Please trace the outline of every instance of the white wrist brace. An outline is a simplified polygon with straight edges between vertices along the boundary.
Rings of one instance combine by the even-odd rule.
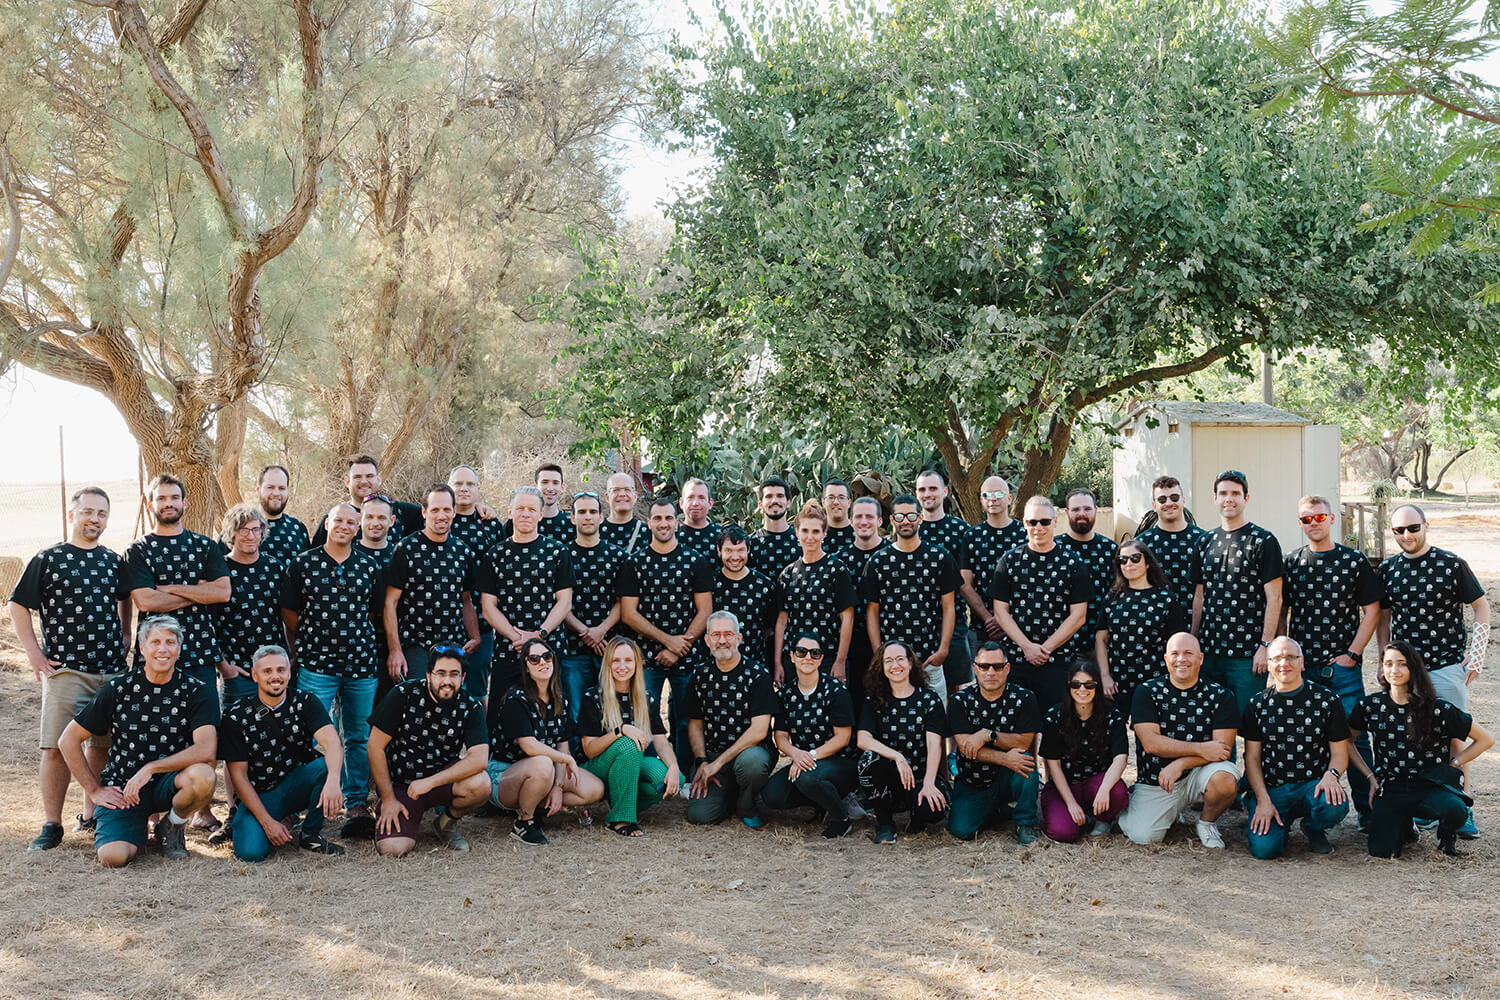
[[[1466,670],[1477,673],[1482,671],[1485,663],[1490,632],[1490,623],[1475,623],[1470,634],[1469,648],[1464,663]]]

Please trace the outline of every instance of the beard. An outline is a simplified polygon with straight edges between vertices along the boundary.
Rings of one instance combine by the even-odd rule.
[[[261,505],[263,513],[269,516],[274,517],[278,516],[284,511],[286,504],[286,499],[281,497],[261,498]]]
[[[154,513],[158,524],[176,524],[181,520],[182,514],[181,508],[176,510],[167,510]]]

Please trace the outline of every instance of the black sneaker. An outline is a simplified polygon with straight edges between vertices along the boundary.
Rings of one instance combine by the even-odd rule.
[[[874,842],[878,845],[888,845],[896,843],[897,837],[894,828],[890,826],[879,826],[873,836]]]
[[[1327,835],[1326,831],[1322,830],[1309,828],[1304,824],[1303,831],[1306,836],[1309,851],[1315,854],[1326,855],[1334,853],[1334,847]]]
[[[515,839],[529,846],[544,846],[549,842],[542,832],[539,822],[535,819],[523,820],[518,818],[513,824],[510,835]]]
[[[370,815],[368,810],[356,806],[346,819],[340,832],[343,839],[354,839],[369,840],[374,838],[376,830],[376,825],[374,817]]]
[[[185,846],[185,825],[172,822],[164,817],[157,824],[155,834],[163,856],[169,859],[180,860],[188,858],[188,852]]]
[[[1456,847],[1456,831],[1439,831],[1437,836],[1438,846],[1445,855],[1452,857],[1459,857],[1461,856]]]
[[[301,849],[328,856],[341,856],[345,854],[345,848],[340,844],[324,839],[321,833],[315,834],[308,834],[304,833],[299,836],[298,845]]]
[[[73,832],[78,833],[88,832],[91,833],[96,830],[97,820],[95,816],[90,816],[86,818],[81,814],[77,814]]]
[[[44,851],[53,849],[59,846],[64,836],[64,831],[61,823],[53,822],[45,822],[42,827],[40,832],[29,844],[28,851]]]
[[[847,836],[853,829],[853,820],[846,819],[832,819],[828,821],[822,832],[822,837],[826,839],[837,839]]]

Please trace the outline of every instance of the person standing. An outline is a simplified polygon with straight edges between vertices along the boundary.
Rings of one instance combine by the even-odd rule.
[[[860,586],[866,605],[866,627],[872,649],[894,640],[908,645],[921,656],[920,668],[922,681],[943,700],[948,690],[943,665],[949,655],[956,621],[955,596],[960,580],[952,554],[940,546],[926,544],[922,541],[920,504],[914,496],[900,495],[893,500],[894,543],[875,554],[866,563]]]
[[[126,671],[125,652],[129,643],[130,597],[121,576],[122,562],[117,554],[99,543],[110,516],[110,497],[99,487],[86,487],[73,494],[68,511],[68,541],[44,550],[30,560],[10,596],[9,613],[19,641],[42,692],[39,771],[44,811],[43,828],[27,849],[35,851],[56,848],[63,838],[62,813],[71,774],[57,741],[78,711],[92,700],[106,682]],[[108,744],[103,734],[84,751],[95,771],[104,767]],[[86,796],[77,831],[94,829],[93,802]]]
[[[681,499],[682,522],[679,526],[677,535],[678,541],[712,564],[717,558],[716,545],[723,528],[709,520],[709,514],[714,504],[709,485],[703,480],[695,477],[684,481]]]
[[[377,460],[369,455],[359,455],[347,460],[344,481],[347,492],[347,502],[359,513],[367,497],[382,493],[382,478]],[[388,499],[393,519],[391,541],[396,542],[422,529],[424,521],[420,504]],[[326,514],[314,530],[310,543],[312,548],[323,545],[327,539]]]
[[[250,675],[254,651],[264,646],[283,646],[286,642],[285,629],[279,613],[279,599],[284,566],[263,552],[262,540],[268,533],[267,523],[259,508],[249,504],[238,504],[226,510],[221,527],[220,541],[229,548],[225,560],[231,580],[231,600],[215,607],[213,618],[221,659],[217,669],[223,681],[223,704],[227,706],[256,693],[256,685]]]
[[[918,474],[916,481],[916,495],[922,510],[920,533],[924,545],[942,547],[952,558],[956,570],[960,567],[964,548],[971,526],[956,515],[947,513],[946,506],[949,493],[948,483],[942,473],[934,469],[928,469]],[[968,616],[964,614],[960,596],[955,596],[956,617],[952,636],[949,645],[949,654],[943,662],[947,694],[972,681],[971,665],[973,650],[977,647],[968,625]],[[960,573],[957,590],[962,591],[962,578]]]
[[[773,680],[777,687],[796,671],[786,650],[787,637],[807,633],[815,637],[819,646],[831,653],[826,668],[833,677],[841,682],[845,680],[857,598],[854,583],[842,561],[823,552],[823,540],[826,529],[826,515],[817,501],[809,501],[798,514],[795,527],[802,552],[800,558],[783,569],[778,584],[782,610],[777,615],[772,649]]]
[[[574,536],[574,530],[569,513],[560,509],[559,503],[563,493],[563,471],[560,465],[553,463],[544,463],[537,468],[534,478],[534,484],[541,497],[542,507],[536,531],[542,536],[556,541],[565,546]],[[509,536],[513,520],[505,532]]]
[[[834,478],[824,482],[822,493],[822,502],[828,518],[828,527],[824,548],[832,555],[853,544],[854,531],[850,518],[850,512],[852,497],[849,485],[845,480]]]
[[[600,498],[592,491],[573,494],[572,516],[576,534],[569,548],[574,583],[569,610],[564,619],[565,628],[557,631],[563,685],[571,711],[580,712],[584,693],[597,685],[602,658],[606,646],[620,621],[619,574],[626,556],[622,550],[601,539],[599,528],[604,516]]]
[[[284,567],[291,558],[310,547],[309,534],[305,524],[285,511],[289,496],[289,473],[285,466],[273,464],[261,468],[257,484],[257,499],[259,508],[266,521],[266,528],[259,549],[260,554],[268,558],[279,567]]]
[[[1100,670],[1104,696],[1129,711],[1135,689],[1146,681],[1164,673],[1166,643],[1172,634],[1189,630],[1189,613],[1181,607],[1152,551],[1136,538],[1118,547],[1116,579],[1107,594],[1101,597],[1105,610],[1095,637],[1095,658]]]
[[[861,497],[851,504],[850,522],[854,532],[853,541],[840,551],[839,556],[848,568],[858,591],[862,588],[863,573],[871,557],[891,543],[880,534],[883,518],[883,510],[878,500],[873,497]],[[856,719],[859,718],[864,699],[864,681],[872,661],[874,647],[871,642],[862,604],[856,606],[856,618],[851,640],[846,679]]]
[[[743,635],[741,652],[748,660],[765,665],[771,664],[771,641],[782,604],[776,581],[749,567],[750,537],[739,525],[729,525],[721,531],[717,548],[716,559],[719,569],[714,576],[713,609],[730,611],[741,624]]]
[[[391,499],[383,494],[373,494],[367,497],[359,511],[359,525],[351,549],[370,558],[379,571],[376,587],[377,602],[372,611],[372,624],[377,638],[377,663],[383,666],[379,670],[373,704],[378,704],[396,683],[384,666],[388,660],[389,651],[386,644],[384,618],[385,573],[395,553],[396,547],[390,536],[395,520]]]
[[[1027,544],[1026,532],[1020,520],[1010,517],[1011,492],[1005,480],[999,476],[989,476],[981,484],[980,499],[986,514],[985,520],[971,527],[960,546],[961,551],[957,555],[962,581],[961,594],[968,609],[970,629],[977,646],[986,641],[1004,641],[1005,633],[984,595],[988,592],[999,558],[1012,548]]]
[[[467,653],[480,645],[476,611],[472,603],[476,558],[469,548],[451,533],[454,510],[454,491],[445,483],[433,483],[423,499],[424,528],[399,541],[386,572],[383,623],[388,651],[387,668],[394,681],[426,673],[428,648],[441,643],[462,643]]]
[[[1116,579],[1118,546],[1113,540],[1096,532],[1097,501],[1092,491],[1080,488],[1070,491],[1066,499],[1067,529],[1056,541],[1070,552],[1084,565],[1089,575],[1092,593],[1087,620],[1081,633],[1078,650],[1081,655],[1091,655],[1093,650],[1087,640],[1103,626],[1107,595]]]
[[[511,534],[512,524],[481,512],[479,476],[473,466],[461,465],[451,470],[447,482],[453,490],[455,511],[449,534],[465,543],[476,565],[475,585],[479,583],[478,570],[492,549]],[[465,680],[469,693],[483,700],[487,697],[496,642],[493,628],[482,614],[480,596],[477,590],[468,595],[476,611],[480,643],[468,657]]]
[[[619,472],[608,477],[606,481],[606,496],[609,506],[608,516],[600,525],[600,535],[603,540],[618,547],[628,555],[650,544],[651,532],[647,524],[634,515],[637,492],[634,478],[629,473]]]
[[[1187,521],[1184,490],[1179,480],[1169,474],[1157,477],[1152,486],[1152,504],[1157,517],[1155,524],[1140,533],[1136,540],[1149,547],[1160,563],[1182,611],[1192,619],[1197,617],[1202,602],[1202,546],[1207,534],[1206,530]]]
[[[750,567],[775,581],[785,566],[797,560],[801,551],[795,533],[788,522],[790,499],[788,486],[784,479],[774,476],[761,481],[758,491],[759,500],[758,507],[763,519],[762,526],[751,535],[750,552]]]

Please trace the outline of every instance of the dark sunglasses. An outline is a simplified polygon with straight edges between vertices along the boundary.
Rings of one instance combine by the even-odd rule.
[[[1083,681],[1069,681],[1068,688],[1075,690],[1095,690],[1098,686],[1097,682],[1089,680]]]
[[[1425,526],[1421,524],[1413,524],[1415,525],[1392,526],[1391,530],[1393,534],[1398,536],[1409,533],[1417,533]]]
[[[1136,552],[1132,553],[1122,554],[1117,557],[1117,562],[1121,565],[1134,564],[1142,562],[1145,558],[1143,553]]]
[[[1161,503],[1176,503],[1180,502],[1182,498],[1182,494],[1178,493],[1162,494],[1156,498],[1156,502]]]
[[[364,498],[366,503],[372,501],[383,502],[394,509],[394,502],[389,496],[382,493],[371,493]]]
[[[1045,527],[1053,525],[1055,519],[1051,518],[1035,518],[1033,519],[1025,519],[1024,523],[1027,527],[1040,526]]]
[[[1315,513],[1317,514],[1303,515],[1299,516],[1299,522],[1304,525],[1316,523],[1321,524],[1332,519],[1333,515],[1329,513]]]
[[[591,491],[580,491],[573,494],[571,499],[576,500],[582,498],[592,498],[598,500],[600,495]]]
[[[463,648],[459,645],[443,643],[435,645],[430,648],[430,658],[435,659],[441,657],[451,657],[463,659],[466,654]]]
[[[824,650],[819,647],[795,647],[792,651],[792,656],[799,656],[811,658],[824,656]]]
[[[1247,483],[1247,478],[1243,472],[1231,469],[1220,473],[1215,482],[1231,481],[1241,485],[1242,489],[1248,490]]]
[[[528,665],[536,665],[553,662],[554,658],[552,652],[529,652],[525,658]]]
[[[1003,499],[1008,497],[1007,493],[1003,491],[982,491],[980,495],[982,499],[986,500]]]
[[[987,662],[981,663],[977,662],[973,664],[974,668],[978,670],[991,671],[1000,671],[1006,669],[1010,666],[1009,662],[1004,660],[997,662]]]

